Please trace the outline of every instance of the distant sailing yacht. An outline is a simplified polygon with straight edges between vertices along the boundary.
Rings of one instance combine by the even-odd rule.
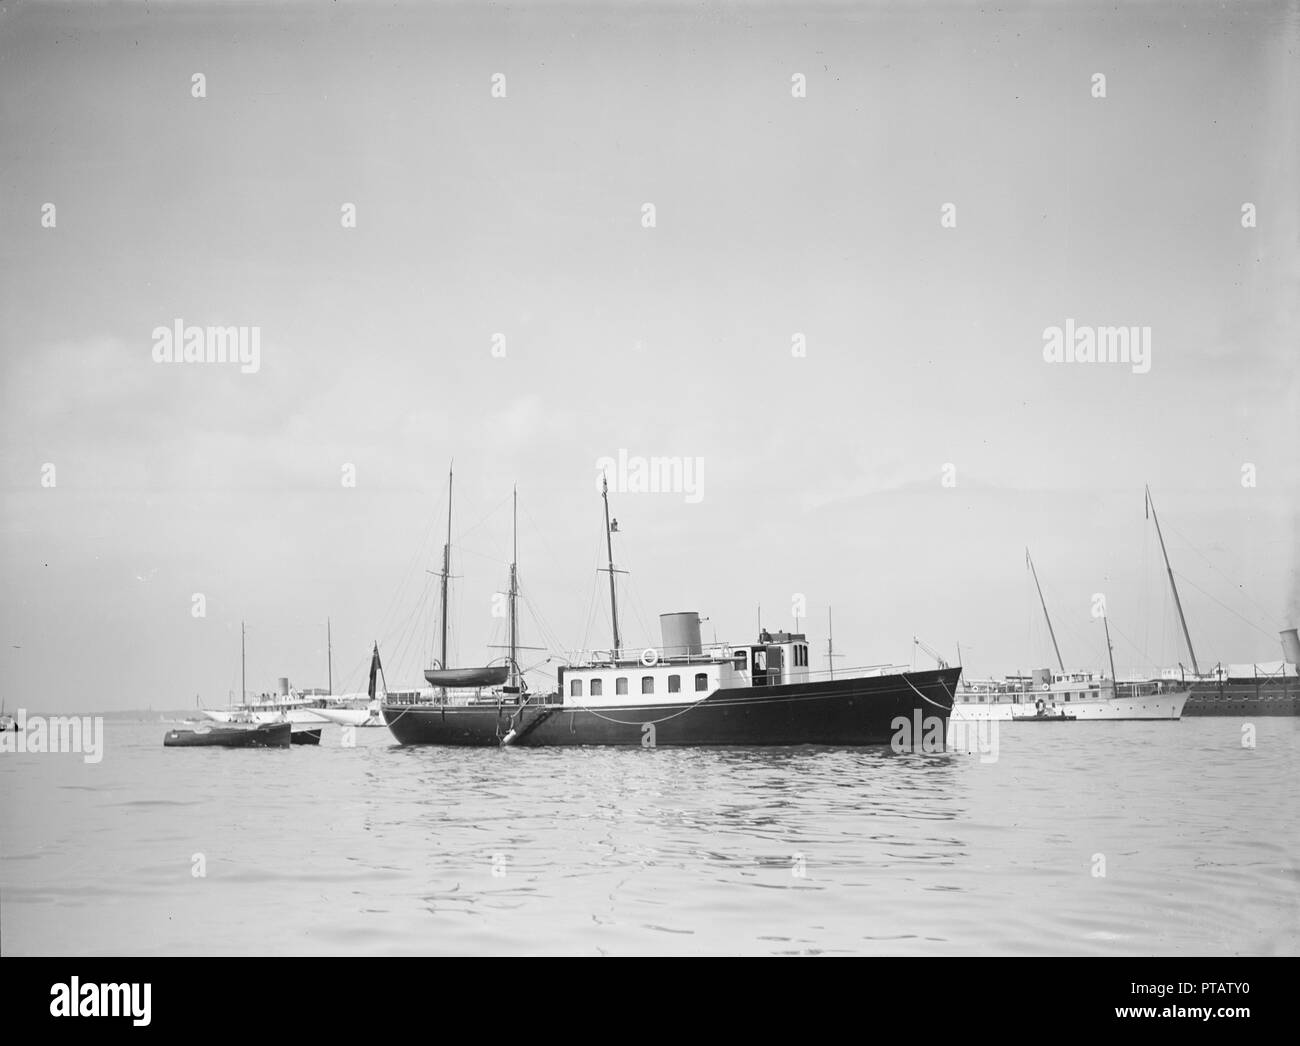
[[[703,648],[698,613],[660,614],[663,646],[638,651],[625,649],[620,634],[607,483],[602,484],[613,646],[607,651],[592,651],[559,668],[556,691],[533,696],[520,684],[462,695],[446,689],[461,681],[485,685],[506,679],[500,669],[446,669],[445,610],[449,558],[444,551],[442,661],[425,675],[439,690],[431,700],[418,693],[388,694],[382,712],[395,738],[404,744],[555,746],[610,745],[649,747],[681,745],[927,745],[933,737],[941,747],[961,667],[910,673],[886,666],[831,678],[810,668],[808,639],[801,633],[760,631],[756,642],[734,646],[719,644]],[[516,663],[517,565],[511,564],[510,656],[505,669],[514,685],[521,678]]]
[[[377,642],[373,644],[369,681],[368,695],[365,705],[361,704],[360,696],[343,695],[337,699],[330,697],[327,701],[337,700],[341,703],[313,709],[315,714],[330,722],[353,727],[385,727],[381,709],[381,700],[377,695],[377,677],[383,677]]]
[[[376,675],[381,673],[377,643],[372,646],[369,694],[350,694],[334,695],[332,678],[332,636],[329,619],[327,617],[327,643],[328,691],[322,707],[313,708],[312,712],[324,720],[346,726],[359,727],[385,727],[379,701],[376,695]]]
[[[1026,565],[1031,572],[1060,670],[1036,669],[1028,676],[1012,676],[999,680],[967,680],[958,692],[953,717],[955,721],[1003,720],[1060,722],[1074,720],[1179,720],[1191,689],[1184,681],[1167,679],[1119,681],[1115,671],[1107,614],[1102,614],[1111,678],[1092,672],[1066,672],[1030,552],[1026,548]],[[1173,573],[1168,574],[1178,612],[1186,633]]]

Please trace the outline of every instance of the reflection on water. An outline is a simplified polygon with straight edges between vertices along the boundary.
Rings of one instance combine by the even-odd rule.
[[[1258,720],[1256,748],[1242,749],[1236,720],[1196,719],[1177,723],[1080,723],[1056,730],[1003,724],[995,762],[967,753],[896,754],[886,749],[402,749],[382,730],[357,730],[357,748],[343,748],[337,727],[328,727],[321,747],[279,751],[163,750],[158,724],[109,722],[102,763],[49,755],[0,755],[0,915],[5,953],[979,953],[1295,953],[1300,946],[1299,721]]]

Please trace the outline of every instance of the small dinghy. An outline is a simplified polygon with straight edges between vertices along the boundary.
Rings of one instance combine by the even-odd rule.
[[[1022,722],[1069,722],[1076,721],[1076,716],[1054,706],[1047,706],[1044,701],[1040,699],[1036,703],[1034,714],[1011,712],[1011,721]]]
[[[289,722],[254,725],[216,725],[206,729],[169,731],[164,738],[164,747],[212,746],[234,748],[288,748],[291,742],[291,727]]]

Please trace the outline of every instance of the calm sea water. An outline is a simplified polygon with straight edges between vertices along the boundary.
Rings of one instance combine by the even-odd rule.
[[[1160,723],[1002,724],[994,763],[969,754],[898,755],[877,749],[464,750],[397,747],[386,730],[357,730],[357,747],[343,747],[341,728],[328,726],[321,747],[280,751],[164,750],[165,724],[108,720],[103,762],[88,766],[79,755],[0,754],[0,949],[5,954],[413,953],[1296,954],[1300,951],[1300,719],[1257,719],[1255,748],[1242,748],[1241,722],[1222,718]]]

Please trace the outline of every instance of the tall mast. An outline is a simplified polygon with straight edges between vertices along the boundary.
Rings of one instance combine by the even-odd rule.
[[[508,596],[508,643],[504,645],[494,645],[494,649],[506,649],[508,653],[509,686],[518,690],[522,696],[526,685],[524,675],[518,664],[518,653],[522,650],[541,650],[546,648],[520,646],[519,641],[518,607],[519,589],[517,562],[518,557],[517,544],[517,485],[513,493],[513,515],[512,556],[510,564]]]
[[[512,541],[512,558],[510,570],[509,613],[509,652],[510,682],[512,687],[517,687],[517,666],[516,662],[517,650],[517,485],[513,492]]]
[[[1112,677],[1112,696],[1118,698],[1119,694],[1118,685],[1118,680],[1115,669],[1113,658],[1113,649],[1109,635],[1108,624],[1108,615],[1102,614],[1108,651],[1108,655]]]
[[[607,553],[610,590],[613,645],[613,658],[616,662],[621,645],[619,630],[616,594],[615,571],[612,555],[612,536],[609,513],[607,476],[602,476],[602,496],[604,503],[604,514],[607,543]]]
[[[332,641],[330,620],[327,616],[327,650],[328,672],[328,686],[329,694],[332,695]]]
[[[1032,560],[1028,549],[1026,549],[1026,560],[1032,574],[1040,600],[1059,665],[1062,675],[1066,674],[1050,618]]]
[[[1153,501],[1148,486],[1146,490],[1146,503],[1155,524],[1176,608],[1195,675],[1200,675],[1192,644],[1172,570],[1170,565]]]
[[[246,665],[245,632],[244,623],[241,619],[241,687],[240,704],[243,705],[246,700]]]
[[[833,648],[833,621],[832,610],[828,606],[828,652],[827,656],[829,673],[829,677],[832,681],[834,677],[833,663],[835,656]]]
[[[448,581],[450,570],[450,559],[452,516],[452,497],[453,471],[449,467],[447,540],[444,546],[443,561],[443,570],[441,576],[440,619],[440,668],[447,669],[448,588]]]

